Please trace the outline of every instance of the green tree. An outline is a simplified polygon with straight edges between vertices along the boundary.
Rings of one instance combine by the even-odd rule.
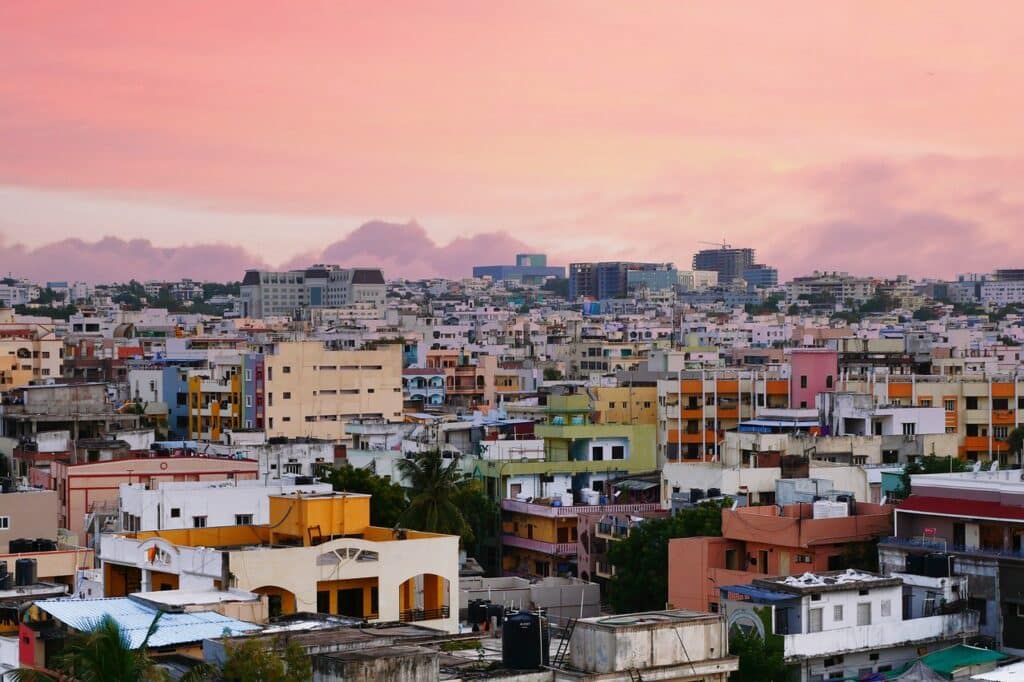
[[[472,555],[478,557],[482,555],[484,547],[488,540],[493,538],[495,533],[494,520],[499,512],[498,506],[487,494],[481,481],[476,479],[467,479],[459,483],[453,497],[453,502],[461,511],[471,532],[468,537],[463,536],[463,547]]]
[[[927,307],[923,307],[914,311],[913,316],[913,320],[924,321],[930,321],[935,320],[939,317],[936,313],[933,308]]]
[[[228,682],[303,682],[312,679],[312,668],[309,657],[298,643],[290,642],[286,644],[277,639],[268,647],[263,640],[252,638],[244,638],[239,645],[225,641],[226,659],[220,671],[214,672],[204,679]]]
[[[48,317],[54,319],[67,319],[78,312],[78,308],[74,305],[60,306],[61,307],[45,306],[34,307],[27,305],[18,305],[14,307],[16,315],[27,315],[44,317]]]
[[[791,679],[792,669],[784,663],[784,645],[782,635],[772,634],[771,608],[755,609],[764,627],[765,635],[764,639],[754,628],[749,630],[734,626],[729,633],[729,653],[739,658],[739,668],[730,675],[730,682],[786,682]]]
[[[627,538],[612,545],[608,553],[609,562],[615,567],[616,571],[608,586],[608,595],[612,609],[618,613],[664,609],[668,591],[667,582],[668,550],[669,539],[702,536],[721,536],[721,519],[723,507],[731,506],[732,500],[721,501],[708,502],[668,517],[649,520],[635,527]]]
[[[905,498],[912,493],[911,484],[911,475],[959,472],[967,470],[967,466],[960,458],[948,457],[939,457],[930,455],[917,462],[909,463],[905,465],[900,477],[901,485],[898,497]]]
[[[1007,441],[1010,451],[1011,452],[1017,454],[1019,459],[1024,453],[1024,426],[1017,426],[1008,434]]]
[[[368,494],[372,495],[370,520],[372,525],[390,528],[398,524],[409,504],[405,491],[401,486],[362,468],[356,468],[347,465],[331,469],[327,479],[335,490]]]
[[[430,532],[459,535],[465,543],[473,540],[473,532],[456,500],[456,494],[465,477],[459,467],[459,460],[453,457],[447,462],[440,451],[434,450],[419,454],[411,459],[398,460],[397,465],[409,488],[413,491],[409,506],[401,518],[403,525],[412,529]]]
[[[148,641],[157,630],[162,613],[158,613],[152,622],[139,648],[132,649],[129,636],[110,615],[106,615],[87,629],[70,635],[63,649],[57,656],[53,665],[60,677],[56,677],[31,669],[18,669],[8,674],[18,682],[40,680],[72,679],[78,682],[147,682],[169,680],[168,676],[164,670],[156,666],[149,654]]]
[[[546,367],[543,371],[543,376],[545,381],[557,381],[563,378],[562,372],[558,369],[554,367]]]

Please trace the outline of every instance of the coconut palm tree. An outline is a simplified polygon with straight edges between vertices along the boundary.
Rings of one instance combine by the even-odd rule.
[[[94,623],[92,627],[70,635],[62,652],[57,656],[54,667],[58,677],[38,670],[21,668],[7,674],[17,682],[34,682],[40,680],[73,680],[77,682],[155,682],[169,679],[165,671],[156,666],[149,654],[148,642],[157,629],[162,613],[158,613],[150,625],[145,638],[138,648],[132,648],[130,638],[113,617],[106,615]]]
[[[472,539],[473,533],[461,510],[454,499],[464,479],[456,457],[446,463],[440,451],[435,450],[419,454],[412,459],[399,460],[397,464],[411,491],[410,502],[401,519],[401,523],[409,528],[430,532],[459,535],[465,541]]]

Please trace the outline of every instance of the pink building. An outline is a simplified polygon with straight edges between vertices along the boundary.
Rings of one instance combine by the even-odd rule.
[[[791,375],[790,380],[790,398],[789,407],[794,408],[815,408],[815,399],[819,393],[834,391],[838,372],[838,352],[833,350],[818,348],[797,348],[790,352]]]

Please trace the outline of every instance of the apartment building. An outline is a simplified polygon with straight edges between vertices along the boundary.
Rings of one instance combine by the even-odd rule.
[[[867,301],[875,295],[878,281],[868,278],[854,277],[845,272],[823,272],[815,271],[812,275],[795,278],[785,285],[787,302],[792,304],[801,299],[834,303],[843,303],[850,301],[859,304]]]
[[[308,308],[339,308],[356,305],[369,305],[383,311],[386,294],[386,287],[382,270],[374,268],[359,268],[347,269],[332,265],[314,265],[309,268],[284,272],[250,270],[245,273],[240,290],[242,317],[259,318],[278,316],[303,316]]]
[[[294,438],[303,437],[339,441],[346,441],[345,423],[351,419],[370,418],[400,421],[403,413],[401,344],[387,344],[376,350],[331,350],[320,340],[281,342],[273,345],[264,355],[265,391],[265,429],[268,436]]]
[[[969,580],[969,591],[964,595],[970,608],[980,612],[980,633],[997,647],[1019,655],[1024,653],[1024,599],[1020,588],[1024,583],[1024,552],[1021,547],[1024,534],[1024,486],[1019,469],[912,476],[912,495],[896,507],[893,535],[883,540],[879,548],[880,567],[883,572],[911,574],[938,579],[961,575]]]
[[[105,597],[116,597],[156,589],[213,590],[228,587],[254,592],[268,598],[270,617],[299,612],[313,612],[363,618],[371,622],[415,622],[451,633],[458,632],[459,595],[458,586],[459,568],[458,537],[400,529],[378,528],[370,525],[370,496],[351,493],[333,493],[316,495],[274,495],[269,497],[269,525],[236,525],[143,532],[123,532],[103,536],[98,557],[103,570]]]
[[[63,375],[63,341],[57,338],[52,327],[34,324],[10,322],[0,322],[0,393],[25,386],[50,380],[59,380]]]
[[[799,682],[820,682],[827,679],[863,679],[870,675],[898,671],[925,654],[949,647],[978,632],[978,613],[953,608],[948,611],[917,613],[911,608],[913,600],[905,600],[905,593],[915,589],[899,577],[848,569],[844,571],[806,572],[799,577],[787,576],[756,579],[750,584],[719,586],[721,609],[728,622],[748,627],[766,638],[781,637],[784,662],[794,667]]]
[[[839,495],[813,503],[801,503],[784,506],[756,506],[722,510],[722,537],[675,538],[669,541],[668,586],[668,602],[672,607],[719,612],[719,586],[750,583],[765,576],[800,575],[807,572],[836,571],[866,560],[875,552],[874,541],[890,532],[892,521],[892,507],[862,502],[839,501]]]
[[[483,408],[496,406],[496,375],[498,371],[498,358],[492,355],[480,354],[473,358],[461,350],[428,350],[426,356],[426,369],[443,372],[445,400],[448,406],[458,408]]]
[[[1018,463],[1016,453],[1011,453],[1006,439],[1014,428],[1024,423],[1024,378],[1010,375],[976,375],[963,376],[883,376],[873,380],[864,381],[842,380],[843,389],[872,395],[878,404],[897,406],[939,407],[943,408],[946,432],[957,434],[959,441],[959,456],[963,459],[987,462],[998,459],[1003,466]]]
[[[784,408],[789,407],[790,383],[780,375],[764,372],[728,370],[715,370],[700,372],[680,372],[678,378],[657,381],[659,463],[678,461],[694,462],[711,461],[719,458],[726,431],[735,429],[742,421],[754,419],[761,408]]]

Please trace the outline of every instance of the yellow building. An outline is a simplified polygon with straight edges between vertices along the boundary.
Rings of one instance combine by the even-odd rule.
[[[265,396],[266,432],[269,437],[309,437],[338,441],[346,439],[345,424],[352,419],[383,419],[389,421],[400,421],[403,413],[401,344],[387,344],[375,350],[330,350],[320,341],[279,342],[265,357]]]
[[[947,433],[957,433],[959,442],[959,454],[962,459],[989,461],[996,458],[1003,464],[1018,464],[1016,455],[1009,452],[1008,435],[1015,427],[1024,424],[1024,379],[1011,376],[977,375],[968,376],[894,375],[878,381],[839,381],[840,389],[872,394],[878,403],[909,406],[942,407],[945,412],[945,428]]]
[[[239,429],[242,425],[241,401],[242,395],[240,376],[236,370],[216,379],[201,375],[190,376],[188,380],[188,438],[218,441],[224,429]]]
[[[191,589],[222,589],[227,586],[264,595],[270,617],[298,612],[314,612],[349,616],[380,622],[418,622],[450,632],[458,632],[459,537],[370,526],[370,496],[351,492],[313,495],[271,495],[269,502],[271,524],[195,528],[103,535],[99,558],[103,569],[105,597],[117,597],[139,591],[177,589],[186,584]]]
[[[10,322],[0,324],[0,392],[4,392],[28,385],[33,381],[40,382],[50,379],[60,380],[63,374],[63,341],[55,337],[52,328],[44,325]]]
[[[654,425],[657,421],[657,386],[642,386],[598,387],[593,389],[592,407],[595,413],[594,422],[609,424],[641,424]]]

